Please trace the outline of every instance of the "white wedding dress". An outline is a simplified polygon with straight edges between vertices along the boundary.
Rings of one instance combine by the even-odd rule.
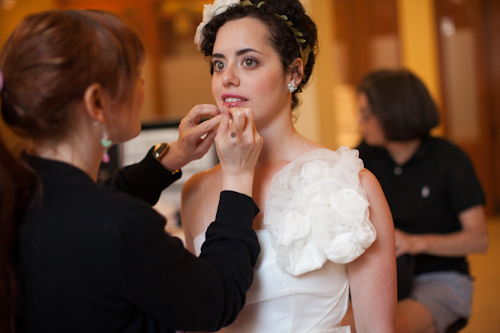
[[[274,176],[267,196],[264,223],[267,228],[257,231],[261,252],[254,270],[254,280],[247,294],[246,304],[235,322],[218,332],[249,332],[350,333],[350,327],[340,327],[340,323],[346,312],[348,304],[349,286],[346,264],[358,258],[376,239],[375,229],[369,220],[366,193],[360,186],[359,171],[363,169],[363,163],[358,157],[358,152],[342,146],[335,152],[325,149],[316,149],[301,156],[286,166]],[[202,233],[193,240],[198,256],[205,237]]]

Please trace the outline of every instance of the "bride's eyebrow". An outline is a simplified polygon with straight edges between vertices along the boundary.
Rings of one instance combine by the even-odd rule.
[[[258,51],[251,48],[245,48],[247,49],[243,49],[236,52],[236,56],[240,56],[247,53],[251,52],[255,52],[261,54],[263,54],[262,53]],[[226,59],[225,55],[217,53],[216,53],[211,56],[214,58],[219,58]]]
[[[236,56],[240,56],[247,53],[251,52],[255,52],[261,54],[262,54],[262,53],[256,50],[249,48],[245,48],[247,49],[243,49],[236,52]]]

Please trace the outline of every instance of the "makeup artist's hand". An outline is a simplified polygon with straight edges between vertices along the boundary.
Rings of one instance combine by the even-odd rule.
[[[217,133],[217,128],[223,116],[215,105],[205,104],[194,106],[190,111],[181,121],[179,127],[179,136],[178,140],[170,143],[170,148],[161,161],[164,167],[168,170],[173,171],[181,168],[193,160],[199,159],[207,153],[212,144]],[[213,117],[210,119],[200,123],[202,117]]]
[[[263,139],[257,132],[254,122],[254,117],[253,110],[248,108],[234,108],[228,109],[223,105],[223,114],[215,140],[216,147],[222,170],[222,189],[236,191],[252,197],[252,190],[255,166],[263,144]]]

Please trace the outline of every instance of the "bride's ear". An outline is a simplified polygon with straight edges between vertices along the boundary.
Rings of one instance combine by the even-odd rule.
[[[304,66],[303,62],[301,58],[297,58],[290,64],[291,71],[290,76],[291,74],[290,81],[290,82],[294,82],[297,87],[299,86],[302,80],[304,70]]]
[[[106,123],[106,118],[107,110],[110,104],[109,96],[99,83],[94,83],[89,86],[85,91],[83,99],[83,103],[86,111],[88,115],[96,121],[98,121],[102,123]]]

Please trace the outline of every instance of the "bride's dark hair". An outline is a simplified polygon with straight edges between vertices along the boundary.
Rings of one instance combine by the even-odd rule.
[[[276,15],[285,15],[289,22],[293,23],[293,27],[303,35],[299,38],[306,40],[301,45],[303,50],[310,47],[307,64],[304,65],[304,71],[302,80],[296,92],[292,96],[292,109],[296,107],[299,103],[297,95],[309,81],[315,62],[318,41],[316,25],[312,20],[305,12],[304,8],[298,0],[280,0],[266,1],[259,7],[256,6],[263,1],[257,0],[250,0],[255,5],[232,5],[228,10],[221,14],[214,17],[204,28],[201,49],[205,56],[211,56],[216,37],[218,31],[226,22],[243,18],[248,17],[254,18],[261,21],[268,28],[269,34],[269,42],[278,54],[285,70],[290,71],[296,70],[290,67],[291,63],[297,58],[301,57],[299,45],[294,33],[285,20]],[[213,67],[211,64],[211,72],[213,75]]]

